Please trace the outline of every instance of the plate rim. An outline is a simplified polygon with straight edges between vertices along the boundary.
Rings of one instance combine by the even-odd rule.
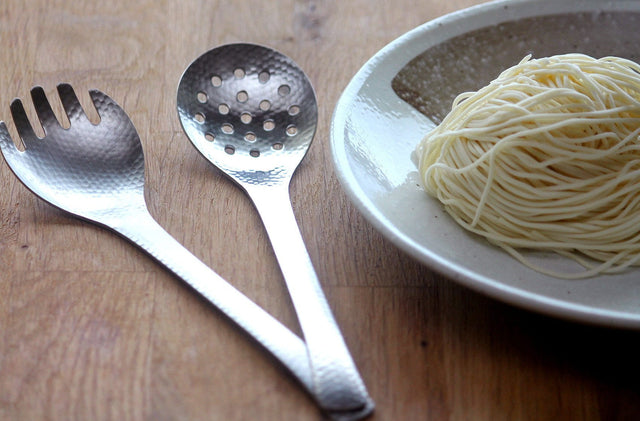
[[[330,131],[330,147],[335,173],[343,190],[365,219],[389,241],[421,263],[450,280],[470,289],[505,303],[549,316],[571,321],[613,328],[640,329],[640,315],[627,312],[595,308],[591,306],[573,303],[504,284],[485,276],[470,273],[463,268],[451,265],[438,255],[423,247],[398,229],[378,208],[364,192],[354,175],[345,151],[344,132],[346,128],[350,105],[372,73],[382,63],[397,59],[397,69],[390,72],[395,74],[420,53],[411,48],[401,49],[429,34],[434,36],[429,44],[423,45],[421,52],[438,43],[471,30],[487,26],[484,20],[489,19],[491,24],[497,24],[511,20],[548,14],[542,11],[552,5],[554,14],[575,11],[576,4],[582,5],[580,10],[593,11],[640,10],[640,3],[636,0],[620,0],[604,4],[599,0],[497,0],[473,6],[444,15],[424,23],[393,40],[368,59],[352,78],[338,99],[331,118]],[[504,19],[494,20],[493,15],[499,15]],[[433,35],[435,27],[441,33]]]

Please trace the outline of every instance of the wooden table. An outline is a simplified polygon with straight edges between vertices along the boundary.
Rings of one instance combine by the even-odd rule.
[[[95,1],[3,0],[0,4],[0,120],[10,120],[9,103],[14,96],[27,97],[31,86],[39,84],[52,95],[58,82],[69,82],[86,98],[88,88],[101,88],[125,108],[140,133],[146,154],[147,199],[152,215],[181,243],[294,331],[299,330],[266,234],[249,200],[195,151],[182,132],[175,109],[175,92],[181,73],[194,58],[214,46],[237,41],[264,43],[289,55],[309,74],[319,99],[319,127],[315,141],[291,187],[294,208],[314,264],[351,352],[377,405],[374,420],[640,420],[638,333],[572,324],[517,309],[469,291],[419,265],[380,236],[357,212],[341,189],[333,170],[328,138],[331,113],[345,85],[366,60],[393,39],[425,21],[482,1],[477,0],[311,1],[207,1],[191,0]],[[150,258],[112,233],[72,218],[42,202],[25,189],[2,162],[0,172],[0,420],[321,420],[314,404],[286,372],[211,307]]]

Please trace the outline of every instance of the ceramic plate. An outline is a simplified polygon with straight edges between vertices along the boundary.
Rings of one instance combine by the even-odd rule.
[[[331,146],[336,172],[346,192],[361,212],[385,237],[429,267],[466,286],[503,301],[546,314],[572,320],[607,326],[640,328],[640,267],[618,275],[600,276],[584,280],[560,280],[543,275],[520,264],[501,250],[468,233],[455,224],[435,200],[427,196],[421,188],[412,153],[419,141],[446,113],[457,93],[479,88],[495,78],[502,70],[515,64],[528,54],[538,57],[571,52],[582,52],[596,57],[615,55],[638,61],[640,54],[640,1],[565,0],[511,0],[493,2],[463,10],[429,22],[407,33],[384,48],[368,61],[348,85],[336,106],[331,126]],[[540,253],[529,257],[556,270],[575,271],[580,269],[566,259]]]

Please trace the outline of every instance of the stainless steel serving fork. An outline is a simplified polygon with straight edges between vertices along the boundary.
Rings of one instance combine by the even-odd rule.
[[[348,388],[342,381],[323,385],[323,390],[318,390],[306,343],[223,279],[182,246],[155,221],[148,211],[144,197],[144,159],[141,141],[135,128],[126,114],[111,98],[96,89],[89,92],[100,118],[99,124],[93,124],[86,115],[72,87],[67,84],[61,84],[56,88],[70,123],[70,128],[64,128],[58,121],[42,88],[37,86],[31,90],[31,97],[37,114],[45,133],[44,139],[37,137],[20,99],[11,102],[11,113],[24,148],[20,150],[11,138],[4,122],[0,122],[0,149],[8,165],[21,182],[35,194],[52,205],[81,218],[113,230],[139,246],[203,296],[233,321],[252,336],[289,369],[316,401],[323,411],[335,420],[356,420],[367,416],[373,409],[373,404],[355,368],[348,376]],[[342,372],[336,378],[346,378]]]

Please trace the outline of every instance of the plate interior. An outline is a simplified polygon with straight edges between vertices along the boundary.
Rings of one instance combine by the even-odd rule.
[[[436,123],[440,122],[448,112],[455,97],[462,92],[478,90],[497,77],[501,71],[516,64],[528,54],[536,58],[572,52],[579,52],[598,58],[605,56],[618,56],[638,62],[640,55],[640,33],[637,29],[639,22],[639,14],[619,11],[595,11],[530,17],[489,26],[459,35],[428,49],[410,61],[392,80],[392,88],[400,97]]]

